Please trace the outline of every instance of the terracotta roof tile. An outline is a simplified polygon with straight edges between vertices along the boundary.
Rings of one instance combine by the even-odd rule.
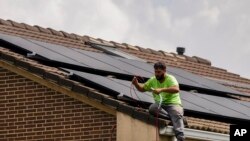
[[[176,53],[176,57],[183,60],[186,60],[186,57],[182,55],[177,55]]]
[[[156,55],[162,56],[163,54],[160,52],[149,48],[146,50],[150,50],[150,52]]]
[[[130,45],[126,43],[121,43],[124,45],[129,49],[135,50],[139,50],[137,47]]]
[[[72,39],[77,39],[75,35],[74,34],[70,34],[66,32],[62,31],[59,32],[62,32],[65,37]]]
[[[102,44],[112,47],[114,47],[114,44],[111,42],[98,38],[98,40],[102,42]]]
[[[88,36],[90,42],[97,43],[98,44],[102,44],[102,42],[92,37],[90,37]]]
[[[137,46],[136,47],[142,52],[147,53],[151,53],[151,51],[147,49]]]
[[[10,26],[12,26],[12,23],[9,21],[5,21],[7,20],[0,19],[0,24]]]
[[[113,41],[111,41],[114,45],[116,48],[124,49],[128,48],[124,45]]]
[[[75,36],[76,39],[79,40],[83,41],[83,37],[79,35],[72,33],[70,33],[74,36]]]
[[[184,55],[187,61],[198,63],[198,60],[195,58]]]
[[[172,54],[161,50],[160,52],[162,52],[165,56],[174,57],[176,57]]]
[[[114,43],[114,44],[117,48],[126,49],[127,47],[125,45],[118,43]]]
[[[25,25],[22,23],[18,23],[14,21],[9,20],[7,21],[11,22],[14,27],[22,28],[25,29]]]
[[[64,35],[62,32],[58,31],[55,30],[51,28],[47,28],[49,31],[50,29],[50,32],[54,35],[60,36],[63,37]]]
[[[188,117],[190,116],[186,117],[188,122],[189,127],[192,128],[197,129],[197,128],[201,130],[204,130],[216,132],[227,134],[229,134],[229,128],[230,124],[216,121],[209,120],[196,118],[194,117]]]
[[[192,57],[197,59],[199,63],[210,65],[211,65],[211,62],[208,60],[202,58],[200,57],[194,56]]]
[[[38,27],[32,26],[24,23],[25,28],[29,30],[39,32],[40,31]]]
[[[50,34],[52,34],[50,30],[39,26],[37,25],[33,26],[38,28],[40,32]]]
[[[108,41],[114,45],[111,47],[118,48],[117,43],[118,45],[118,43],[114,41]],[[119,48],[120,48],[120,47],[119,46]]]

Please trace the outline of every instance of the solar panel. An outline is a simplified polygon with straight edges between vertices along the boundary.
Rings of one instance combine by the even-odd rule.
[[[103,45],[98,44],[90,43],[91,46],[99,50],[101,50],[108,54],[118,56],[123,58],[137,60],[146,62],[146,61],[142,59],[127,53],[112,47],[108,47]]]
[[[151,77],[154,73],[152,64],[150,64],[140,61],[117,57],[100,53],[91,52],[78,49],[69,48],[59,45],[52,44],[18,37],[8,35],[0,34],[0,39],[8,42],[9,43],[13,44],[30,53],[34,52],[38,55],[51,61],[59,62],[72,65],[79,66],[86,68],[89,68],[94,70],[105,71],[110,73],[123,74],[121,75],[131,76],[138,75],[147,78]],[[237,95],[241,95],[248,96],[237,91],[229,88],[217,83],[197,75],[188,72],[184,70],[172,67],[168,67],[167,72],[175,76],[181,85],[186,86],[192,87],[192,89],[201,89],[217,91],[223,93],[228,93]]]
[[[243,105],[249,108],[250,108],[250,102],[246,101],[244,101],[232,99],[234,101],[239,104]]]
[[[180,93],[183,105],[185,110],[194,111],[201,113],[204,113],[216,116],[234,118],[248,120],[250,119],[250,108],[244,105],[238,103],[231,99],[227,98],[220,97],[202,94],[197,93],[193,93],[185,91],[181,91]],[[79,77],[84,78],[85,81],[89,83],[91,82],[95,85],[99,85],[116,92],[115,96],[116,95],[122,94],[122,95],[138,101],[140,101],[148,103],[153,103],[154,101],[152,97],[152,94],[148,92],[147,93],[143,93],[136,91],[137,95],[136,95],[130,91],[131,82],[129,81],[121,80],[113,78],[110,78],[102,76],[76,71],[75,70],[63,69],[69,72],[73,72],[73,74]]]
[[[170,67],[167,69],[171,72],[177,73],[175,74],[183,77],[184,77],[184,78],[194,82],[199,85],[201,86],[199,87],[207,87],[205,88],[210,89],[220,91],[226,92],[234,94],[240,94],[245,95],[237,91],[230,88],[224,86],[215,82],[215,81],[210,80],[198,75],[196,75],[192,73],[185,71],[182,69],[171,67]]]
[[[174,75],[180,84],[183,84],[189,86],[207,89],[209,90],[213,90],[217,91],[222,92],[239,95],[246,96],[250,96],[245,94],[244,94],[235,90],[222,85],[217,83],[217,82],[207,79],[203,77],[189,72],[182,69],[177,68],[169,66],[167,68],[167,72],[170,74]],[[135,60],[131,60],[122,58],[115,58],[119,60],[125,62],[129,64],[137,67],[149,72],[153,72],[153,66],[154,65],[143,62]]]
[[[63,55],[63,52],[54,51],[50,48],[44,47],[41,46],[31,42],[25,39],[18,37],[1,34],[0,35],[0,39],[17,46],[18,47],[19,47],[23,50],[24,50],[28,53],[33,53],[33,52],[41,56],[50,60],[60,60],[68,63],[80,65],[87,66],[87,65],[76,60],[68,58],[67,56]]]
[[[101,58],[104,60],[99,59],[95,59],[99,56],[92,57],[94,56],[88,55],[86,52],[84,55],[84,53],[73,50],[73,49],[58,45],[46,43],[38,41],[33,40],[29,40],[29,41],[38,45],[44,48],[48,48],[52,51],[58,53],[57,57],[61,55],[66,57],[69,59],[63,60],[56,60],[62,62],[66,62],[69,60],[74,60],[79,63],[76,63],[78,64],[72,63],[76,65],[83,64],[85,65],[83,66],[87,66],[92,68],[104,70],[121,73],[130,73],[120,69],[117,66],[110,64],[115,62],[111,62],[109,65],[106,61],[105,58]]]
[[[104,62],[109,65],[112,65],[122,70],[128,74],[133,75],[140,75],[144,77],[149,77],[153,75],[153,74],[154,73],[145,71],[142,69],[137,67],[126,63],[119,60],[115,58],[111,55],[108,55],[101,53],[92,52],[79,49],[72,49],[84,55],[87,55],[96,59]]]
[[[120,61],[113,59],[107,55],[96,53],[76,50],[62,46],[43,42],[27,39],[23,39],[23,38],[0,34],[0,38],[10,43],[20,47],[25,50],[29,52],[34,52],[41,56],[50,60],[81,66],[96,69],[123,74],[131,75],[132,76],[140,73],[141,74],[148,77],[152,75],[153,74],[148,73],[130,65],[127,65]]]
[[[195,94],[195,95],[200,97],[201,98],[221,106],[226,107],[229,109],[238,113],[238,115],[243,115],[243,117],[249,116],[248,117],[250,120],[250,107],[247,106],[242,103],[241,102],[243,101],[235,100],[233,99],[220,97],[208,95],[202,94]],[[224,112],[226,115],[225,111]]]
[[[185,110],[195,111],[198,112],[206,113],[215,114],[213,115],[217,114],[217,113],[211,110],[210,110],[207,108],[196,103],[189,97],[189,93],[185,92],[186,91],[181,91],[180,93],[182,104]]]
[[[153,74],[154,72],[153,65],[151,64],[140,61],[127,59],[123,58],[114,57],[114,58],[133,66],[140,68],[145,71],[150,72]],[[171,68],[170,70],[168,69],[173,67],[167,67],[167,69],[168,73],[174,75],[180,84],[188,85],[190,86],[204,88],[208,88],[206,87],[205,87],[194,82],[189,80],[182,76],[178,74],[173,71],[172,70]]]
[[[238,104],[235,102],[230,100],[230,98],[226,98],[214,96],[202,94],[194,93],[190,93],[190,95],[194,95],[194,96],[198,97],[199,100],[197,101],[195,100],[196,103],[202,106],[207,106],[205,107],[213,111],[214,111],[219,115],[230,117],[236,117],[242,119],[250,119],[250,115],[246,114],[245,115],[244,109],[250,110],[250,108],[248,108],[242,105]]]
[[[131,82],[129,81],[120,80],[97,75],[92,74],[78,71],[77,71],[64,68],[62,69],[72,73],[74,73],[73,74],[82,78],[86,81],[89,82],[94,83],[97,85],[101,86],[106,89],[108,89],[115,92],[115,93],[111,95],[118,95],[128,97],[135,100],[139,101],[143,100],[141,101],[148,103],[152,103],[153,101],[152,95],[149,93],[143,93],[136,91],[137,95],[136,95],[131,91],[133,91],[131,88]]]

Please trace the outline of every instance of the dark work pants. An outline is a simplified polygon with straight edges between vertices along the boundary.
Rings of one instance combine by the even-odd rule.
[[[183,107],[182,107],[178,105],[161,105],[160,109],[158,103],[153,103],[155,104],[151,104],[149,108],[149,113],[156,116],[158,111],[158,116],[164,118],[170,119],[173,125],[174,130],[177,141],[184,141],[185,137],[184,136],[184,129],[183,116],[184,112],[183,111]]]

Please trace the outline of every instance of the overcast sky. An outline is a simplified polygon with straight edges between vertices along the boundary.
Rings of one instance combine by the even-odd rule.
[[[226,69],[231,72],[239,74],[250,79],[250,13],[250,0],[0,0],[0,18],[7,20],[8,19],[33,25],[39,25],[82,35],[88,35],[97,38],[119,42],[125,42],[134,45],[138,45],[147,48],[152,48],[158,50],[164,50],[168,52],[175,52],[177,46],[182,46],[186,48],[186,54],[190,56],[199,56],[207,59],[211,61],[213,66],[215,66]]]

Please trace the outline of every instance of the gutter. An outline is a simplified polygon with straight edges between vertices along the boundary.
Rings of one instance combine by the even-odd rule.
[[[186,128],[184,130],[185,137],[188,139],[204,140],[207,141],[229,141],[229,136],[228,134],[224,134],[212,132],[205,131],[199,130],[197,130]],[[168,126],[168,127],[161,128],[159,133],[161,134],[159,135],[163,135],[174,136],[173,128],[172,126]]]

